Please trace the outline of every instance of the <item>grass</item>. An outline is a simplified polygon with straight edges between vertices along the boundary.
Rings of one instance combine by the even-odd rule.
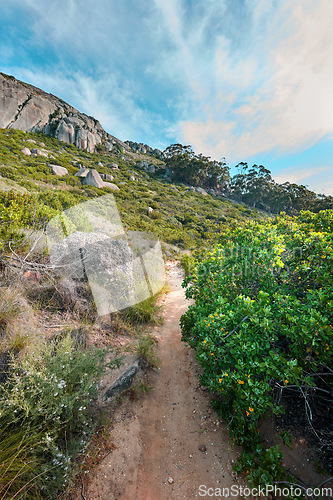
[[[37,427],[31,428],[23,422],[21,427],[12,428],[9,421],[7,425],[3,426],[0,431],[0,500],[16,499],[35,499],[44,498],[40,490],[41,486],[45,485],[45,480],[40,468],[40,461],[34,456],[34,450],[42,438],[43,434]]]
[[[124,310],[122,314],[124,319],[131,324],[136,324],[141,325],[148,324],[155,325],[163,323],[163,319],[161,316],[161,312],[162,306],[156,304],[156,296],[147,299]]]
[[[156,355],[154,350],[156,341],[149,332],[145,333],[139,332],[137,336],[136,353],[139,359],[152,368],[156,368],[158,365],[158,359]]]
[[[21,294],[16,287],[10,287],[6,289],[0,287],[0,328],[6,327],[6,325],[22,314]]]

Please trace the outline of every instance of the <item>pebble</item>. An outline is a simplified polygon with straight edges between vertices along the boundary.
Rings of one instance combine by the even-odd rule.
[[[206,452],[207,448],[206,446],[202,444],[202,445],[199,446],[198,449],[203,452]]]
[[[175,483],[174,482],[173,478],[171,477],[168,478],[168,483],[171,484]]]

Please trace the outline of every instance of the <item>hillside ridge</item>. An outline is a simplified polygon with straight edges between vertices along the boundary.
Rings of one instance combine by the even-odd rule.
[[[126,143],[105,131],[97,119],[79,111],[62,99],[37,87],[0,72],[0,128],[16,129],[28,132],[41,132],[64,142],[75,145],[78,149],[85,149],[92,154],[102,144],[109,152],[116,152],[119,146],[128,151],[152,152],[154,150],[148,146],[134,142]],[[155,149],[155,154],[159,155],[160,151]]]

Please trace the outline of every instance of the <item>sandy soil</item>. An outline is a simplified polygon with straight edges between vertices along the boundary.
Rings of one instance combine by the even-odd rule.
[[[164,324],[155,328],[153,332],[158,341],[157,352],[160,361],[159,369],[149,374],[149,384],[152,388],[147,397],[134,401],[127,400],[116,410],[114,424],[109,435],[116,449],[100,463],[84,494],[87,500],[110,500],[117,499],[156,500],[200,498],[199,486],[203,485],[207,488],[229,488],[233,485],[243,484],[232,470],[232,465],[236,458],[236,451],[224,428],[226,423],[220,422],[217,416],[210,408],[210,399],[208,394],[200,388],[198,377],[198,367],[192,351],[182,343],[179,322],[180,317],[186,310],[189,303],[185,298],[181,283],[183,278],[181,269],[174,263],[169,263],[167,267],[168,280],[171,291],[165,298]]]

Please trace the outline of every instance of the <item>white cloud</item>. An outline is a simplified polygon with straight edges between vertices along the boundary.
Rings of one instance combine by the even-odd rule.
[[[184,113],[179,123],[178,134],[184,143],[191,143],[196,150],[218,157],[222,155],[239,160],[263,151],[274,149],[282,151],[294,151],[298,148],[308,147],[333,130],[333,97],[332,92],[333,70],[333,41],[331,23],[333,16],[333,3],[329,0],[293,2],[280,2],[277,8],[274,2],[259,2],[252,10],[251,24],[247,29],[251,33],[249,45],[234,50],[231,39],[221,35],[216,38],[209,51],[201,38],[209,15],[203,16],[196,40],[184,30],[186,20],[178,2],[167,2],[167,8],[162,0],[154,0],[160,9],[169,32],[176,47],[169,58],[169,66],[165,60],[162,69],[170,77],[170,71],[179,72],[182,67],[187,86],[183,108],[189,116]],[[206,11],[215,4],[210,2]],[[192,105],[192,113],[187,112]]]
[[[5,15],[16,7],[21,14],[21,22],[27,17],[24,41],[20,46],[20,55],[25,47],[29,54],[29,70],[5,62],[10,73],[58,95],[83,111],[97,117],[108,131],[124,139],[152,141],[152,145],[175,140],[192,144],[195,150],[219,158],[224,155],[232,163],[265,151],[290,151],[311,146],[322,137],[333,133],[333,99],[331,90],[333,78],[333,41],[331,23],[333,16],[333,1],[328,0],[199,0],[192,2],[185,0],[142,0],[117,2],[113,0],[84,0],[12,0],[6,3]],[[50,51],[50,60],[33,60],[32,53],[35,48],[43,53]],[[14,46],[8,37],[8,52]]]
[[[273,175],[275,181],[279,183],[289,182],[291,183],[306,184],[307,180],[312,177],[317,176],[326,172],[326,180],[328,178],[327,173],[331,171],[332,167],[325,166],[327,167],[313,167],[315,168],[308,167],[304,167],[295,169],[293,168],[289,168],[281,170],[278,174]]]
[[[331,166],[316,167],[306,166],[306,165],[300,168],[290,168],[284,169],[273,175],[273,177],[277,182],[282,183],[287,182],[305,185],[311,190],[317,193],[321,193],[327,195],[333,195],[333,167]]]

